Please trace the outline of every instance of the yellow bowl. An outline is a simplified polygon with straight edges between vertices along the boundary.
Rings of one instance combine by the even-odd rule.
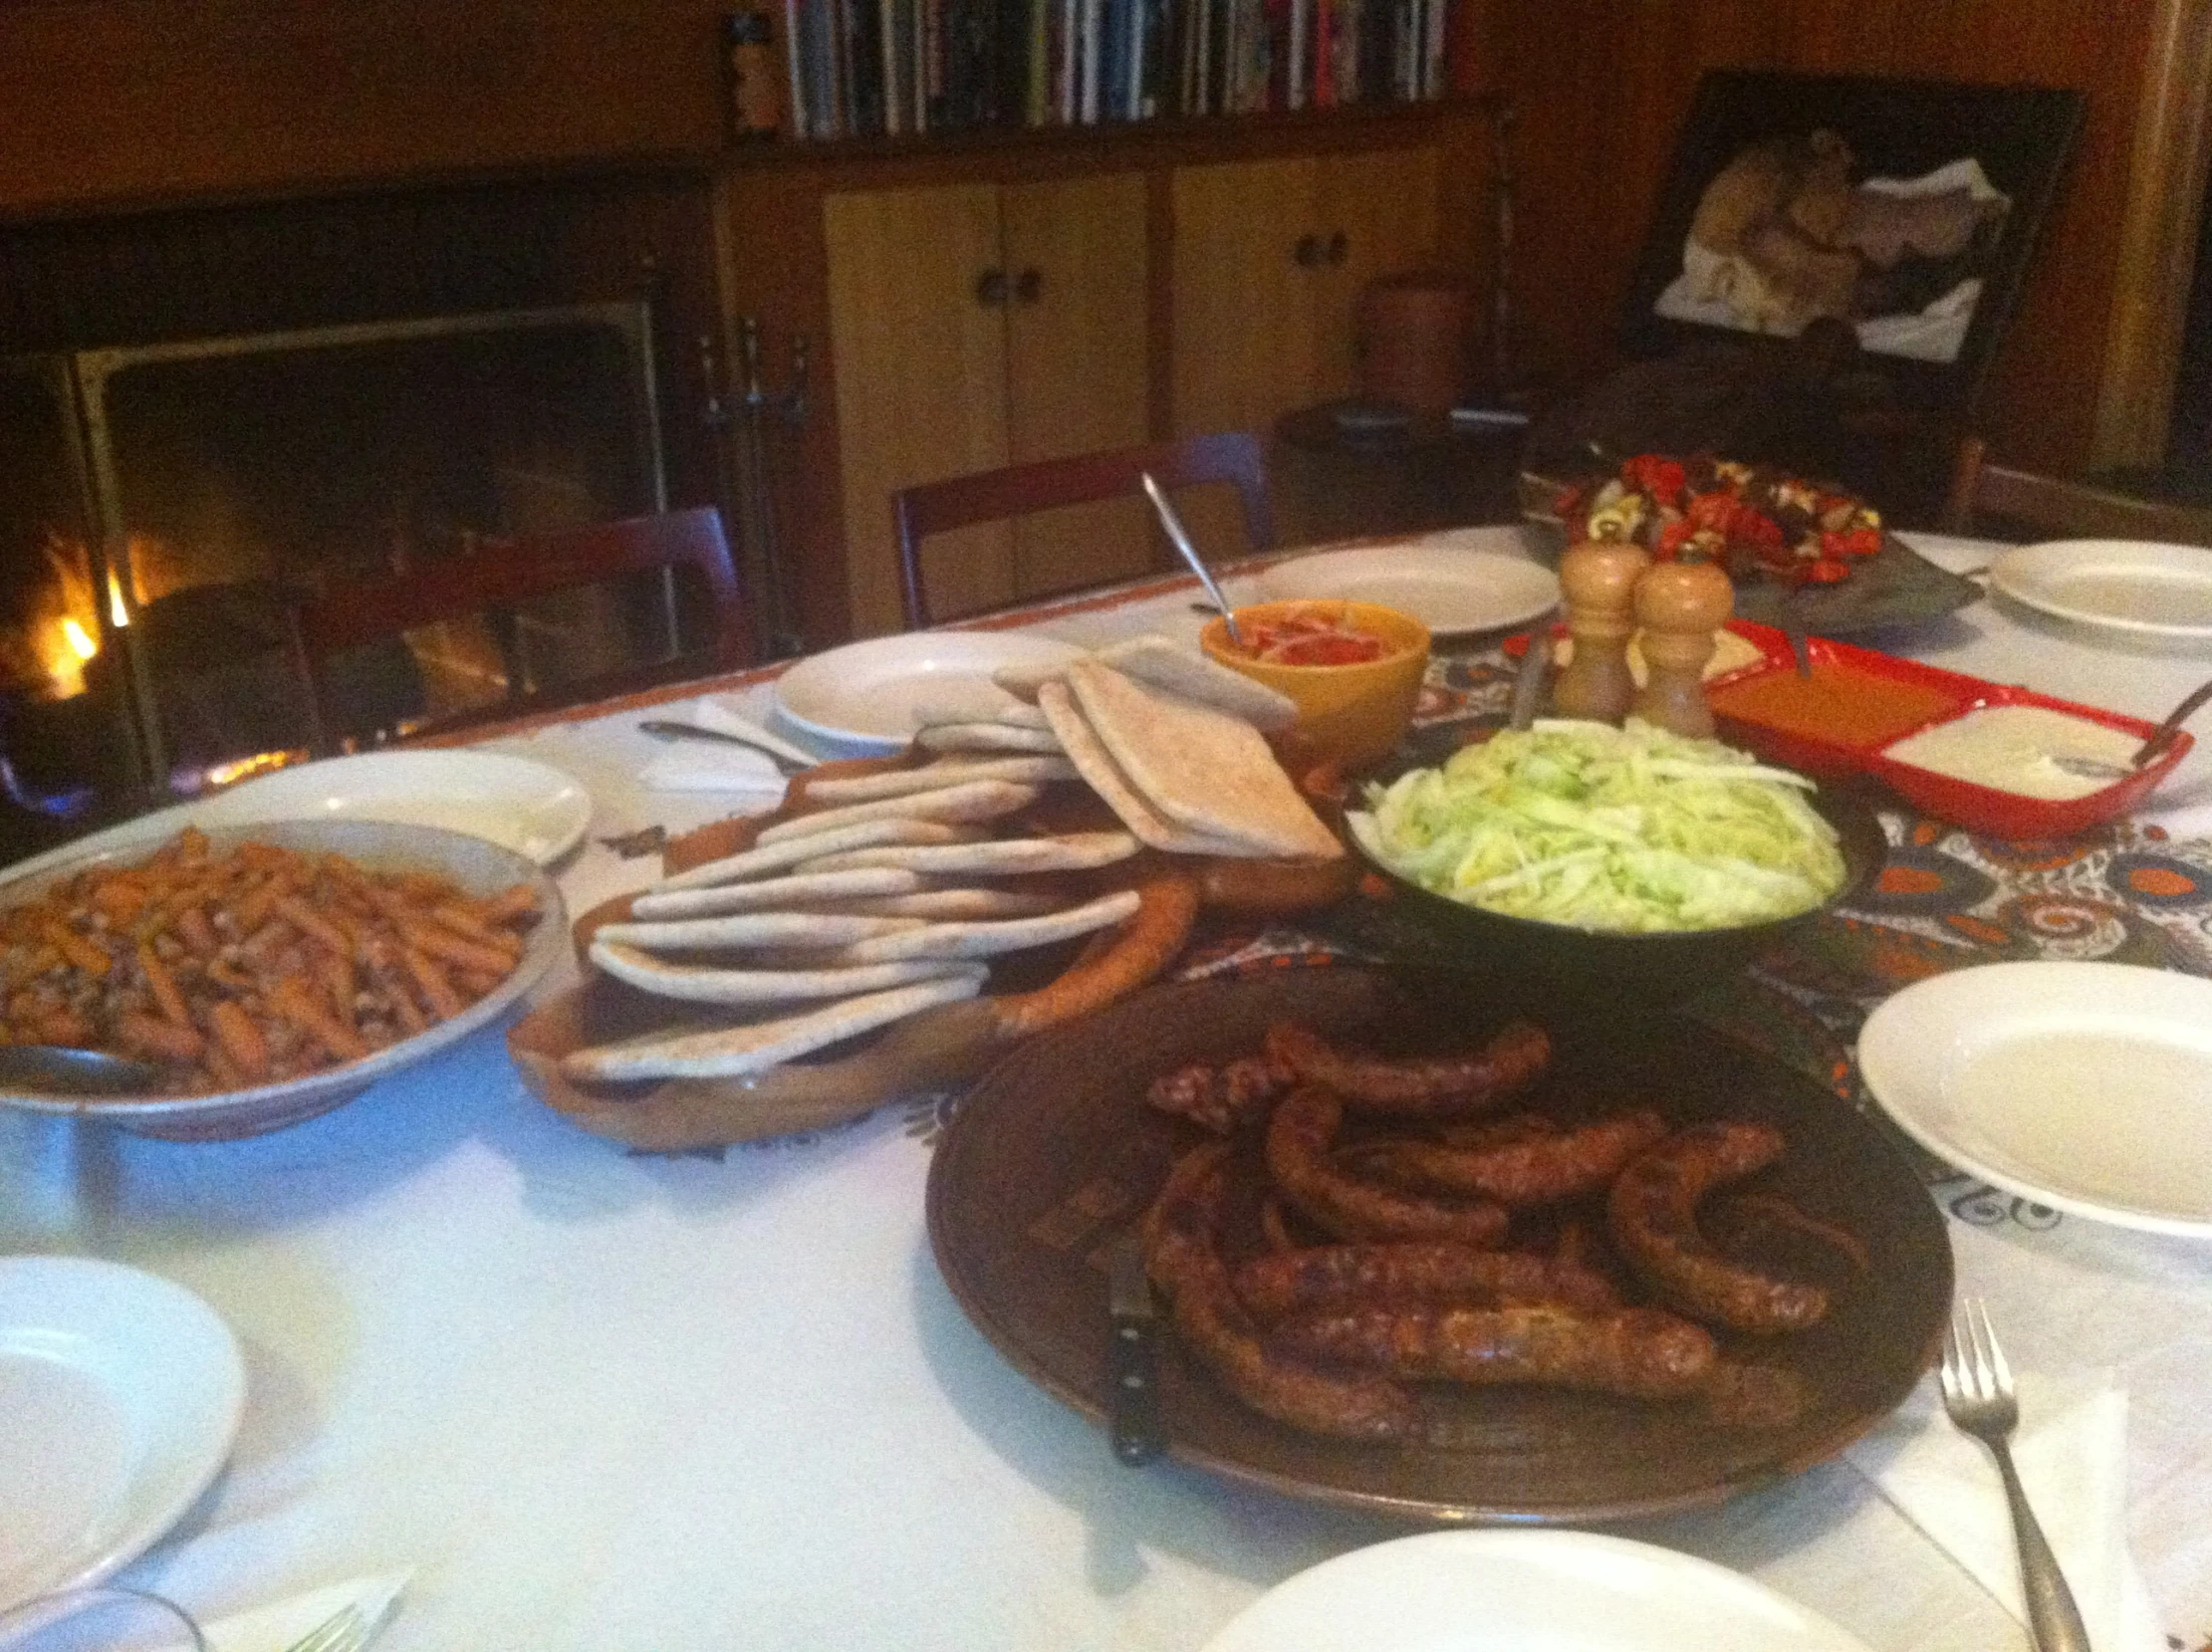
[[[1290,697],[1300,708],[1294,736],[1315,761],[1334,760],[1346,768],[1380,759],[1392,750],[1408,726],[1425,673],[1430,643],[1428,628],[1407,614],[1377,604],[1342,599],[1296,599],[1241,606],[1233,610],[1240,625],[1269,623],[1300,615],[1321,617],[1382,639],[1386,651],[1376,660],[1350,664],[1294,665],[1267,662],[1247,656],[1230,643],[1224,620],[1217,616],[1205,625],[1200,638],[1202,649],[1215,660]]]

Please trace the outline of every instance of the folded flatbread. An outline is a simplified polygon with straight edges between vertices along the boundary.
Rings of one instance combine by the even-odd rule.
[[[954,700],[941,702],[922,701],[916,709],[915,722],[918,730],[941,724],[991,722],[1042,731],[1048,726],[1033,706],[1014,701],[1000,703],[984,714],[972,703]]]
[[[1302,858],[1336,858],[1345,850],[1296,790],[1251,723],[1138,682],[1094,660],[1072,662],[1068,679],[1077,706],[1127,779],[1153,808],[1174,826],[1243,844],[1254,855]]]
[[[761,879],[696,889],[645,892],[632,899],[630,917],[635,920],[653,921],[702,917],[745,911],[789,910],[815,906],[822,901],[907,894],[922,889],[924,881],[915,873],[886,866]]]
[[[952,786],[985,779],[1038,785],[1077,779],[1077,771],[1060,756],[1022,755],[966,761],[945,760],[914,768],[854,777],[811,781],[805,794],[809,802],[830,806],[841,806],[942,790]]]
[[[990,956],[1065,941],[1125,920],[1136,911],[1141,899],[1134,890],[1120,890],[1050,915],[1006,921],[928,924],[896,935],[886,935],[841,948],[833,956],[842,964],[859,965],[916,958],[963,959]]]
[[[1108,666],[1173,695],[1229,713],[1268,733],[1288,728],[1298,719],[1297,705],[1287,696],[1218,663],[1203,653],[1154,633],[1107,645],[1089,656],[1092,661]],[[1071,662],[1003,667],[994,676],[994,682],[1025,700],[1036,701],[1043,682],[1065,679]]]
[[[1152,848],[1176,853],[1246,855],[1251,852],[1241,844],[1178,826],[1154,810],[1123,773],[1089,724],[1063,680],[1040,685],[1038,706],[1053,724],[1070,761],[1090,787],[1141,842]]]
[[[754,1072],[936,1006],[976,996],[984,978],[981,973],[964,973],[869,994],[806,1013],[739,1026],[648,1036],[571,1053],[562,1062],[563,1071],[574,1079],[609,1081],[669,1077],[713,1078]]]
[[[648,950],[707,951],[749,947],[826,947],[860,941],[922,926],[922,920],[784,912],[755,912],[653,922],[622,922],[604,924],[595,934],[595,940],[622,943]]]
[[[759,833],[758,846],[768,847],[798,838],[817,836],[847,826],[885,819],[917,820],[945,824],[968,824],[998,819],[1031,806],[1041,794],[1038,786],[988,780],[967,782],[946,789],[836,808],[782,822]]]
[[[807,903],[807,910],[858,915],[908,917],[944,921],[1026,917],[1060,909],[1066,902],[1039,891],[992,888],[946,888],[921,890],[911,894]]]
[[[748,970],[670,963],[628,946],[596,939],[590,950],[591,960],[609,975],[648,993],[677,1000],[726,1005],[750,1005],[845,997],[941,977],[986,974],[986,968],[940,957],[917,958],[852,967],[815,970]]]
[[[841,853],[802,863],[804,871],[832,871],[867,866],[893,866],[929,876],[1007,876],[1033,873],[1089,870],[1117,862],[1138,852],[1138,841],[1130,834],[1114,830],[1064,834],[1056,837],[1001,839],[951,845],[890,845]]]
[[[665,877],[651,886],[652,892],[697,888],[765,876],[828,852],[891,844],[943,844],[977,840],[984,834],[980,828],[951,824],[902,819],[886,819],[853,825],[815,837],[805,837],[764,847],[758,846]]]
[[[947,722],[918,729],[915,741],[926,749],[942,752],[1012,752],[1057,754],[1061,747],[1050,730],[1039,730],[1007,722]]]

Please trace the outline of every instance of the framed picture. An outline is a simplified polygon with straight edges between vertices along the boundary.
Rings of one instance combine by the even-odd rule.
[[[1749,335],[1794,339],[1813,323],[1831,319],[1854,330],[1867,366],[1890,380],[1901,403],[1970,413],[2001,338],[2083,115],[2083,95],[2065,90],[1715,70],[1701,79],[1633,281],[1623,321],[1623,342],[1632,355],[1661,355],[1686,343]]]

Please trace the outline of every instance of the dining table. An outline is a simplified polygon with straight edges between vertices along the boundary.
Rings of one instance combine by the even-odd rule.
[[[958,1095],[897,1096],[850,1124],[712,1151],[642,1155],[580,1129],[531,1095],[496,1031],[486,1031],[312,1121],[242,1140],[148,1140],[96,1121],[0,1110],[0,1254],[73,1254],[131,1264],[197,1292],[237,1332],[248,1372],[244,1420],[227,1467],[179,1525],[118,1575],[210,1619],[354,1575],[413,1570],[402,1607],[378,1643],[394,1652],[655,1652],[734,1648],[1194,1652],[1263,1591],[1324,1558],[1416,1530],[1395,1520],[1239,1484],[1172,1460],[1125,1468],[1098,1426],[1028,1380],[972,1325],[939,1274],[924,1227],[924,1183]],[[2129,1637],[2098,1652],[2194,1652],[2212,1642],[2212,1241],[2066,1215],[1924,1163],[1963,1291],[1985,1298],[2033,1411],[2093,1390],[2124,1401],[2102,1480],[2123,1488]],[[1837,1622],[1875,1652],[1979,1652],[2027,1644],[2023,1625],[1884,1490],[1881,1454],[1945,1429],[1931,1374],[1899,1414],[1849,1451],[1717,1504],[1612,1529],[1743,1572]],[[1892,808],[1892,843],[1951,855],[2020,908],[2005,955],[2094,956],[2094,935],[2133,923],[2176,969],[2212,968],[2212,741],[2130,819],[2074,845],[1998,845]],[[770,724],[777,665],[476,732],[467,749],[517,753],[571,774],[595,800],[589,836],[555,871],[572,915],[652,878],[651,827],[678,834],[731,813],[728,798],[641,783],[659,747],[636,724],[702,698]],[[1932,664],[2155,719],[2212,670],[2212,649],[2100,637],[1990,598],[1934,619],[1848,639]],[[1752,985],[1711,1013],[1721,1036],[1776,1034],[1777,1058],[1830,1062],[1839,1106],[1852,1105],[1851,1037],[1887,989],[1878,937],[1976,962],[1987,942],[1900,911],[1866,913],[1820,969],[1762,962]],[[965,622],[1095,646],[1148,630],[1193,640],[1204,618],[1192,579],[1165,576]],[[1419,718],[1502,716],[1513,673],[1495,632],[1439,640]],[[2000,549],[1978,541],[1906,536],[1931,562],[1977,571]],[[2117,860],[2168,867],[2133,908]],[[1535,557],[1533,531],[1502,527],[1492,548]],[[1230,600],[1254,589],[1252,563],[1225,570]],[[1214,944],[1209,968],[1234,968],[1236,947]]]

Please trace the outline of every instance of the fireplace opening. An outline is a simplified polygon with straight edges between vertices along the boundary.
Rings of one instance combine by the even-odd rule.
[[[666,508],[648,306],[629,301],[296,330],[17,358],[0,371],[0,663],[9,793],[17,804],[63,817],[133,770],[156,790],[189,791],[235,766],[307,744],[306,713],[289,650],[288,604],[334,585],[390,577],[469,554],[481,541],[558,530]],[[672,657],[688,632],[677,586],[650,575],[421,631],[344,660],[349,732],[362,737],[463,709],[506,692]]]

